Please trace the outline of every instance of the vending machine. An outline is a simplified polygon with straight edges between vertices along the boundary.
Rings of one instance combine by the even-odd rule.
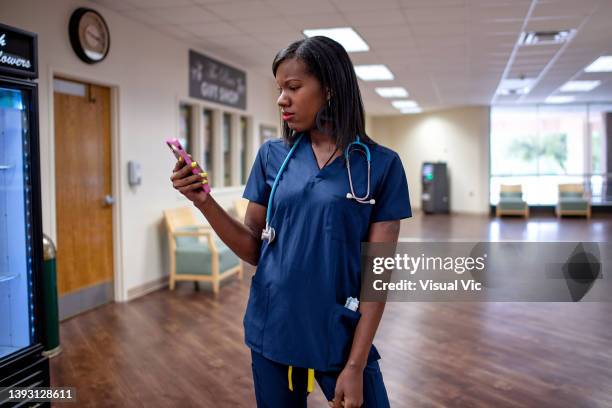
[[[449,186],[447,168],[446,163],[442,162],[425,162],[422,166],[422,209],[425,214],[442,213],[449,213],[450,208],[449,197]]]
[[[0,24],[0,387],[49,387],[49,360],[42,355],[42,340],[41,276],[43,264],[39,156],[38,122],[36,34],[27,32]],[[5,401],[0,401],[0,406],[11,406]]]

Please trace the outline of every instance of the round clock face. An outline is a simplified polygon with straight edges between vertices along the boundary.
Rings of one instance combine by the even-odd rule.
[[[100,14],[93,10],[89,9],[80,8],[73,13],[70,23],[70,38],[74,49],[78,56],[84,61],[88,63],[94,63],[102,61],[106,56],[109,50],[110,44],[110,35],[108,27]]]

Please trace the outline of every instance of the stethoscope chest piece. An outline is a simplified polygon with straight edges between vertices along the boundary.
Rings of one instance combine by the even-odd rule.
[[[275,229],[268,224],[265,229],[262,230],[261,239],[264,240],[268,240],[268,244],[270,244],[274,241],[275,235]]]

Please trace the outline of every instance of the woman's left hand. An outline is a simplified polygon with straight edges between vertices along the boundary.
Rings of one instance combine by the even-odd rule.
[[[336,383],[334,399],[329,402],[331,408],[359,408],[363,403],[363,370],[356,367],[347,366],[343,369],[338,378]]]

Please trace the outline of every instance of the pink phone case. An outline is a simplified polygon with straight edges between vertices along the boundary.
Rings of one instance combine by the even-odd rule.
[[[178,160],[181,156],[185,162],[189,166],[191,166],[192,161],[191,159],[180,143],[178,139],[174,138],[166,140],[166,143],[172,151]],[[192,169],[192,174],[198,174],[203,172],[199,165]],[[206,193],[210,193],[211,189],[209,184],[203,184],[203,189]]]

